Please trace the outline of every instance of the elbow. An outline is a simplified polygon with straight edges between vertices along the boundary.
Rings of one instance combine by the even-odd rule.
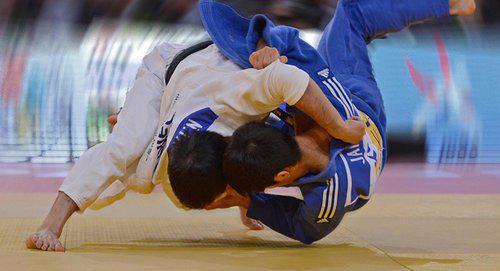
[[[306,245],[310,245],[316,241],[317,241],[317,240],[306,238],[298,240],[303,244]]]
[[[302,234],[295,235],[297,236],[296,240],[297,240],[304,244],[309,245],[322,239],[329,234],[336,228],[337,224],[333,223],[327,223],[329,224],[312,225],[309,227],[303,229]]]
[[[326,233],[325,235],[316,233],[314,234],[306,234],[302,236],[297,239],[299,241],[303,244],[308,245],[310,245],[315,242],[320,240],[326,236]]]

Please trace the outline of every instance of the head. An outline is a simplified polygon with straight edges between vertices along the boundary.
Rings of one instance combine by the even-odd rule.
[[[301,157],[301,153],[298,145],[293,137],[282,133],[278,129],[260,122],[252,122],[242,126],[236,130],[225,151],[223,165],[224,175],[229,184],[237,191],[241,194],[245,195],[251,192],[262,191],[268,187],[281,186],[293,182],[296,178],[293,173]]]
[[[227,144],[222,136],[214,132],[202,131],[197,131],[192,134],[180,136],[172,145],[168,150],[169,159],[168,168],[168,174],[173,191],[182,204],[190,208],[197,209],[201,209],[212,202],[224,192],[227,185],[222,173],[222,161],[225,148]]]

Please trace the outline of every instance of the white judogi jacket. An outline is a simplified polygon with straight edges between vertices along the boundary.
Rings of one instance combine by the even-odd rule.
[[[92,204],[92,208],[102,208],[123,197],[129,189],[141,193],[150,193],[157,184],[162,183],[165,191],[177,206],[181,206],[173,194],[169,185],[167,171],[168,159],[166,150],[174,138],[190,130],[208,130],[230,137],[236,128],[248,122],[262,119],[284,102],[292,106],[301,98],[307,88],[309,77],[307,73],[293,66],[283,64],[278,61],[261,70],[249,69],[242,70],[235,64],[223,56],[214,44],[189,56],[179,64],[170,80],[167,87],[164,82],[164,75],[167,67],[177,53],[186,46],[165,43],[158,46],[144,58],[133,86],[128,93],[122,110],[118,116],[118,122],[106,141],[96,145],[85,152],[76,163],[59,189],[69,196],[78,206],[81,212]]]

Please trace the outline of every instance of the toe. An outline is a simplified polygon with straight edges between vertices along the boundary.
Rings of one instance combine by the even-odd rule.
[[[34,244],[36,244],[37,240],[38,242],[39,236],[38,234],[34,234],[30,236],[31,240],[33,243]]]
[[[41,245],[41,250],[42,250],[46,251],[48,248],[50,244],[49,240],[44,240],[42,247]]]
[[[39,237],[35,243],[36,248],[41,249],[43,245],[44,242],[43,241],[44,238],[43,237]]]
[[[60,242],[57,242],[55,245],[55,251],[58,252],[64,252],[65,250],[65,249]]]
[[[55,247],[56,241],[52,241],[51,243],[50,241],[49,247],[48,245],[47,251],[54,251],[55,249]]]
[[[36,237],[33,235],[32,235],[27,238],[25,243],[27,248],[30,249],[35,249],[36,247],[35,242],[36,244]]]

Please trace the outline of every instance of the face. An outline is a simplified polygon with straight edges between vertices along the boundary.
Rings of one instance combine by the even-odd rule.
[[[223,193],[218,197],[211,203],[207,205],[204,209],[207,210],[211,210],[221,208],[227,208],[235,206],[242,206],[245,204],[245,200],[249,197],[242,196],[232,188],[229,184],[226,188],[225,192]]]
[[[227,185],[226,190],[220,195],[211,203],[204,207],[205,210],[210,210],[222,208],[228,208],[236,206],[244,207],[249,204],[249,197],[241,195],[235,190],[231,186]],[[299,169],[298,165],[293,165],[295,166],[288,167],[276,174],[275,179],[276,185],[269,187],[270,188],[282,186],[292,183],[302,176]]]

